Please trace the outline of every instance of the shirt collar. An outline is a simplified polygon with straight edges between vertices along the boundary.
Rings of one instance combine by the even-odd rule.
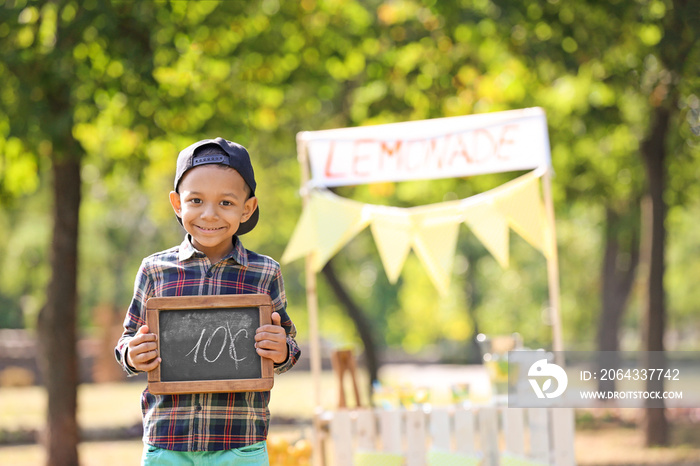
[[[233,236],[232,241],[234,242],[234,246],[232,250],[223,260],[231,259],[242,266],[247,268],[248,264],[247,252],[240,241],[237,236]],[[182,262],[191,258],[196,254],[204,255],[194,247],[191,241],[191,236],[187,233],[179,248],[178,256],[178,260]]]

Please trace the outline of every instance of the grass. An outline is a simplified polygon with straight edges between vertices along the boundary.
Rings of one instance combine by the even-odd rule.
[[[80,385],[78,393],[78,420],[82,428],[86,430],[127,428],[141,423],[140,397],[146,383],[90,384]],[[310,437],[309,425],[314,408],[310,394],[311,388],[309,372],[292,372],[276,378],[271,398],[270,407],[273,417],[269,434],[284,436],[293,441],[303,436]],[[19,388],[0,387],[0,432],[40,431],[44,423],[47,398],[43,387],[32,386]],[[140,439],[135,440],[83,442],[78,448],[82,466],[119,466],[139,463],[143,445]],[[46,462],[43,448],[36,444],[10,446],[0,446],[0,466],[33,466]],[[322,394],[322,406],[329,408],[334,407],[338,399],[335,390],[325,390]],[[278,424],[274,420],[283,418],[307,421],[292,427]],[[332,375],[328,373],[322,377],[323,388],[330,387],[334,382]],[[360,381],[363,401],[367,401],[366,382]]]
[[[83,466],[112,466],[135,465],[139,464],[143,445],[139,439],[130,441],[106,442],[82,442],[79,447],[79,457]],[[45,464],[45,454],[43,449],[36,445],[24,445],[20,446],[0,447],[0,466],[29,466]]]
[[[670,447],[644,447],[643,433],[641,429],[630,427],[616,427],[610,426],[592,430],[577,430],[575,444],[577,461],[580,466],[602,466],[643,465],[647,466],[696,465],[700,464],[700,444],[698,440],[700,432],[700,426],[683,424],[673,427]],[[689,435],[695,437],[694,443],[688,443],[685,438]]]
[[[578,464],[583,466],[642,465],[647,466],[700,464],[700,423],[693,423],[686,419],[674,422],[670,448],[644,448],[643,435],[633,415],[637,410],[619,410],[611,414],[599,411],[579,412],[575,447]],[[145,383],[117,383],[97,385],[82,385],[79,390],[79,405],[78,418],[82,428],[93,430],[131,427],[141,422],[139,399]],[[312,387],[309,372],[292,371],[276,379],[270,406],[272,416],[271,435],[285,435],[292,440],[310,434],[309,424],[314,408],[311,395]],[[40,430],[44,422],[46,399],[45,391],[39,387],[0,388],[0,431]],[[78,449],[83,466],[138,464],[142,449],[141,440],[83,442]],[[0,447],[0,466],[9,465],[17,466],[43,464],[44,460],[43,448],[35,444]],[[324,373],[321,405],[329,409],[337,404],[336,382],[331,373]],[[366,377],[359,384],[363,403],[367,402]],[[274,422],[283,418],[303,421],[293,426]],[[422,378],[434,380],[436,385],[444,385],[445,381],[432,373],[427,378],[424,373]],[[443,399],[440,391],[434,390],[432,401],[439,404]],[[400,383],[402,374],[391,373],[392,382]],[[346,394],[351,398],[352,390],[346,386]],[[418,369],[406,370],[415,376]]]
[[[86,429],[105,428],[117,426],[131,426],[141,422],[141,414],[139,406],[140,393],[143,389],[142,384],[122,383],[114,384],[88,385],[80,385],[78,393],[78,420],[81,426]],[[46,394],[43,388],[34,386],[19,388],[0,388],[0,429],[9,430],[34,430],[43,426],[47,400]]]
[[[579,466],[600,466],[643,465],[647,466],[696,465],[700,464],[700,448],[687,445],[676,445],[670,448],[642,448],[642,435],[640,431],[632,428],[603,428],[605,429],[577,431],[576,440],[576,455]],[[85,442],[80,445],[79,450],[82,466],[119,466],[131,464],[138,464],[143,446],[140,440],[113,442]],[[0,466],[26,466],[44,464],[44,450],[36,445],[26,445],[0,448]],[[698,436],[697,426],[692,435]]]
[[[78,393],[78,421],[83,429],[95,429],[132,426],[141,423],[140,397],[146,383],[137,383],[89,384],[80,385]],[[0,388],[0,430],[33,430],[41,428],[44,422],[47,399],[43,387],[32,386],[19,388]],[[308,372],[299,371],[286,374],[276,378],[271,398],[270,407],[273,416],[300,419],[310,419],[314,409],[310,393],[310,377]],[[336,391],[326,390],[322,394],[322,405],[328,409],[336,404]],[[334,382],[331,374],[324,374],[322,381],[324,387],[329,386]],[[366,383],[361,382],[362,396],[367,401]]]

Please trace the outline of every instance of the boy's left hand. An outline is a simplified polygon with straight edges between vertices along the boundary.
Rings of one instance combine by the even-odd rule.
[[[264,325],[258,328],[255,336],[256,346],[256,351],[261,357],[270,358],[275,364],[280,364],[286,361],[288,356],[288,347],[286,337],[286,333],[284,329],[281,325],[281,318],[278,312],[273,312],[271,316],[272,324]]]

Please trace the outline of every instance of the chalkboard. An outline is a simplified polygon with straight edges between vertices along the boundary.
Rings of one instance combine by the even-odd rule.
[[[159,394],[264,391],[271,389],[274,382],[272,360],[260,357],[255,350],[255,334],[258,327],[271,323],[272,304],[269,296],[260,294],[172,297],[150,298],[147,303],[147,320],[151,332],[157,335],[158,351],[162,361],[158,368],[148,373],[148,385],[150,393]]]

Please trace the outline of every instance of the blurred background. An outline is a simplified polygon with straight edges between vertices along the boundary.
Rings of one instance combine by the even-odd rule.
[[[136,462],[140,454],[138,394],[145,382],[128,383],[112,357],[141,259],[182,242],[183,233],[168,203],[178,151],[197,140],[222,136],[248,147],[255,167],[261,215],[258,227],[242,239],[246,247],[279,260],[301,212],[300,174],[295,137],[301,131],[446,117],[539,106],[546,110],[554,170],[553,187],[559,254],[563,332],[566,350],[700,350],[700,290],[693,282],[700,273],[700,183],[700,19],[697,6],[685,0],[586,1],[484,0],[395,0],[208,1],[0,0],[0,291],[0,464],[68,463],[34,445],[42,440],[50,453],[57,422],[78,409],[77,427],[85,441],[132,439]],[[411,254],[396,286],[388,282],[369,231],[363,232],[334,257],[319,276],[320,327],[325,349],[353,347],[364,375],[363,390],[383,367],[412,364],[472,365],[483,361],[476,336],[518,333],[528,348],[552,347],[545,258],[516,235],[511,236],[511,267],[503,270],[466,228],[461,230],[449,296],[440,297],[416,257]],[[338,194],[365,202],[406,207],[463,198],[496,187],[520,172],[459,179],[379,184],[338,189]],[[655,464],[700,460],[700,447],[671,434],[676,420],[697,434],[698,414],[658,411],[650,428],[643,413],[609,410],[580,415],[588,424],[610,419],[640,445],[665,445],[670,453]],[[302,260],[283,266],[290,313],[304,349],[308,333]],[[311,400],[296,411],[281,410],[278,420],[293,439],[303,437],[312,413]],[[302,360],[287,383],[302,388],[309,363]],[[94,460],[94,443],[81,447],[81,464],[102,464]],[[56,413],[49,407],[68,400]]]

